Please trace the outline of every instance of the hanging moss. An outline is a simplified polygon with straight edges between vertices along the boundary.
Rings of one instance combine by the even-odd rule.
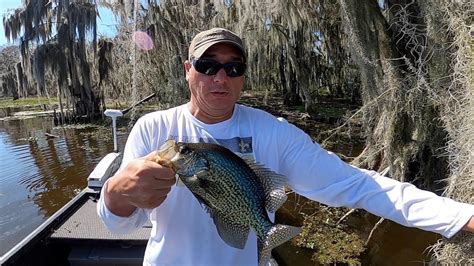
[[[387,1],[387,8],[383,14],[375,1],[352,2],[348,1],[340,1],[345,29],[353,45],[351,52],[361,72],[363,102],[362,112],[366,127],[367,141],[365,151],[353,162],[363,166],[380,170],[389,167],[390,176],[399,180],[413,182],[421,187],[431,189],[463,202],[473,203],[474,196],[473,183],[472,151],[473,121],[472,86],[473,44],[470,32],[474,8],[454,1],[400,1]],[[442,242],[435,250],[437,262],[469,264],[473,262],[472,251],[473,236],[463,236],[462,232],[457,239]],[[447,180],[447,186],[442,181]]]
[[[20,41],[21,70],[16,73],[20,75],[18,79],[23,80],[25,76],[28,83],[36,83],[38,94],[50,97],[50,90],[45,87],[46,80],[45,76],[48,68],[56,73],[57,90],[54,94],[58,95],[61,103],[61,98],[65,98],[68,104],[76,107],[74,117],[87,116],[88,120],[98,115],[99,110],[97,98],[92,88],[90,68],[87,58],[86,45],[87,47],[86,32],[92,32],[92,47],[95,52],[96,40],[96,7],[94,1],[82,1],[78,2],[65,0],[34,0],[23,1],[23,5],[12,13],[4,17],[4,25],[7,38],[15,40],[21,36]]]

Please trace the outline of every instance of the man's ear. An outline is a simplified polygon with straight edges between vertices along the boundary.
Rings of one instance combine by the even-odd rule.
[[[189,78],[189,72],[191,68],[192,65],[191,64],[189,60],[186,60],[184,63],[185,77],[187,81]]]

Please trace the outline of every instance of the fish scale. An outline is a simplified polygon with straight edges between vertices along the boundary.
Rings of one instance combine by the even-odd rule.
[[[217,144],[203,143],[177,143],[170,139],[159,149],[158,154],[162,160],[167,162],[163,165],[173,167],[182,182],[188,187],[193,194],[202,204],[207,212],[211,215],[218,233],[224,242],[233,247],[243,249],[251,227],[257,235],[258,259],[260,266],[265,264],[271,259],[271,250],[277,246],[291,239],[300,232],[300,228],[291,226],[271,223],[267,211],[275,211],[286,201],[286,195],[284,191],[285,178],[281,175],[277,174],[259,164],[247,162],[229,150]]]
[[[258,179],[253,172],[248,172],[249,178],[243,178],[236,173],[243,172],[238,170],[238,166],[235,166],[232,161],[226,160],[219,160],[219,156],[215,156],[209,155],[212,163],[215,158],[215,164],[210,165],[216,165],[217,170],[215,171],[211,169],[209,175],[218,177],[220,173],[224,173],[234,182],[220,182],[218,184],[224,186],[223,197],[219,197],[224,200],[220,206],[222,206],[222,210],[235,218],[233,211],[237,210],[238,212],[234,214],[241,219],[248,218],[246,222],[251,223],[258,236],[264,235],[265,228],[271,225],[270,220],[258,211],[252,211],[261,209],[264,205],[264,192],[262,186],[258,183]],[[228,194],[228,198],[224,196]]]

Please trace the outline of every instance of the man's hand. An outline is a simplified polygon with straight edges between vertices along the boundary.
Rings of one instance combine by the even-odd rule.
[[[157,207],[164,201],[172,186],[176,182],[174,170],[160,165],[155,151],[146,156],[132,161],[119,173],[111,178],[108,182],[104,197],[105,203],[108,209],[116,215],[125,217],[130,215],[137,208],[153,208]]]

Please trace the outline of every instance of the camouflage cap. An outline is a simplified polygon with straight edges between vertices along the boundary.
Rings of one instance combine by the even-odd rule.
[[[223,28],[214,28],[198,33],[193,39],[189,47],[189,54],[188,59],[190,60],[193,58],[198,58],[202,56],[208,48],[215,44],[220,43],[229,43],[233,45],[239,49],[242,53],[245,61],[246,59],[246,55],[244,47],[241,38],[231,31]]]

